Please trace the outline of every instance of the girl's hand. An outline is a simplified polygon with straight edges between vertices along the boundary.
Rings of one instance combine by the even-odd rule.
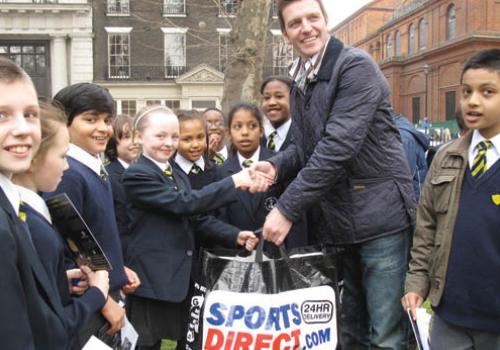
[[[89,285],[98,288],[103,294],[105,299],[107,298],[109,289],[109,275],[108,271],[102,270],[97,271],[93,271],[87,266],[81,266],[81,270],[85,275]]]
[[[218,149],[218,147],[221,141],[221,136],[218,134],[212,133],[214,134],[210,134],[208,138],[208,158],[211,159],[213,158]]]
[[[101,308],[101,313],[105,319],[109,322],[110,326],[109,330],[106,333],[111,335],[117,332],[124,326],[125,320],[125,312],[124,308],[117,303],[110,297],[108,297],[106,303],[102,309]]]
[[[66,273],[68,281],[68,285],[70,294],[82,295],[88,288],[88,283],[85,274],[79,269],[68,269],[70,270],[66,270]]]
[[[127,278],[127,283],[122,289],[125,294],[129,294],[135,292],[135,290],[139,287],[141,283],[139,278],[137,274],[132,270],[125,266],[126,267],[124,267]]]
[[[251,252],[255,247],[257,244],[259,240],[252,231],[240,231],[237,238],[237,244],[245,247],[245,249]]]
[[[423,303],[423,297],[416,293],[410,292],[409,292],[401,299],[402,305],[405,311],[409,309],[411,310],[411,313],[414,320],[416,320],[416,309],[420,307]]]

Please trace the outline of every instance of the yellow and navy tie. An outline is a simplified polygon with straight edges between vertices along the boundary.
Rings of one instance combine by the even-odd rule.
[[[274,139],[277,134],[277,132],[275,129],[268,137],[268,139],[267,148],[272,151],[275,151],[276,149],[276,144]]]
[[[195,175],[201,172],[201,167],[200,167],[196,164],[194,163],[191,169],[189,174],[195,174]]]
[[[104,166],[105,165],[101,163],[100,168],[100,172],[99,176],[100,176],[102,180],[106,182],[108,179],[108,174]]]
[[[492,142],[488,140],[482,141],[476,146],[477,150],[477,153],[474,159],[472,167],[471,172],[474,177],[481,177],[487,170],[487,163],[486,154],[488,149],[492,146]]]
[[[173,182],[174,182],[174,190],[176,190],[177,192],[178,188],[177,185],[173,176],[173,170],[171,165],[169,164],[171,163],[167,163],[165,168],[164,173],[167,177],[167,178]]]
[[[244,161],[243,160],[242,164],[244,168],[250,168],[248,167],[252,166],[253,162],[251,159],[248,159]]]
[[[214,159],[217,165],[219,166],[223,164],[225,160],[225,158],[221,153],[217,153],[214,155]]]
[[[19,206],[19,212],[18,216],[21,221],[26,222],[27,218],[27,216],[26,212],[22,210],[24,203],[21,199],[20,201]]]

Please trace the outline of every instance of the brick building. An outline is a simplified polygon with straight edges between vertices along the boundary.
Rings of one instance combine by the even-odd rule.
[[[101,85],[108,87],[117,102],[117,112],[133,114],[143,106],[152,103],[161,103],[173,108],[198,109],[220,106],[223,89],[224,69],[230,53],[229,42],[229,33],[238,8],[238,0],[109,0],[93,2],[94,18],[94,80]],[[266,74],[286,73],[286,67],[293,57],[292,49],[283,43],[273,5],[270,32],[268,36]]]
[[[92,8],[88,0],[1,0],[0,5],[0,54],[10,58],[23,67],[32,78],[40,97],[50,98],[62,88],[69,84],[85,81],[92,81],[93,77],[92,52]]]
[[[415,123],[426,117],[435,122],[453,120],[459,97],[460,73],[464,62],[478,50],[495,47],[500,48],[500,2],[496,0],[410,0],[403,1],[388,0],[376,0],[369,3],[331,30],[333,34],[346,43],[362,48],[371,54],[379,63],[391,87],[394,110],[402,113]]]

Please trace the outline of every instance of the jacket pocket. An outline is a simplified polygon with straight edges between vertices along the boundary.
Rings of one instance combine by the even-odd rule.
[[[441,214],[446,213],[450,205],[450,201],[452,190],[456,177],[455,175],[440,175],[435,177],[430,180],[432,187],[434,205],[434,209],[436,213]]]

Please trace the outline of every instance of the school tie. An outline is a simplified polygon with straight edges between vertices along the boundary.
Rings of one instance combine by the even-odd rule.
[[[253,162],[251,159],[248,159],[244,161],[243,160],[242,164],[244,168],[250,168],[248,167],[252,166]]]
[[[20,200],[19,207],[19,212],[18,217],[22,222],[26,222],[27,216],[26,212],[22,210],[22,208],[24,204],[22,200]]]
[[[476,146],[477,150],[477,153],[474,159],[472,167],[471,172],[474,177],[481,177],[487,170],[486,151],[492,146],[492,142],[488,140],[482,141]]]
[[[222,165],[224,163],[225,159],[225,157],[220,153],[215,153],[214,158],[215,161],[218,166]]]
[[[189,174],[195,174],[195,175],[201,172],[201,167],[200,167],[196,164],[194,163],[191,169]]]
[[[99,176],[100,176],[102,180],[106,182],[108,180],[108,176],[109,176],[105,168],[103,163],[101,163],[100,166],[100,172]]]
[[[275,129],[268,137],[268,139],[267,148],[272,151],[275,151],[276,149],[276,144],[274,138],[277,134],[277,132]]]
[[[168,162],[164,171],[165,175],[170,179],[168,180],[174,181],[173,172],[173,170],[170,164]]]

